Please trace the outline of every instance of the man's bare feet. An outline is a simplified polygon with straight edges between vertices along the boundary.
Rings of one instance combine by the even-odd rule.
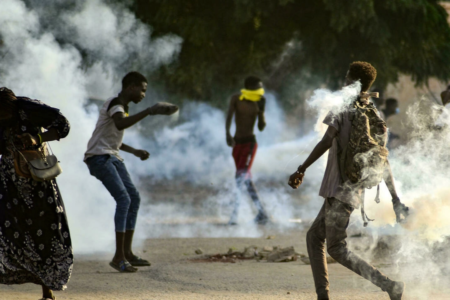
[[[170,103],[164,102],[160,102],[149,108],[149,114],[152,115],[171,115],[175,113],[179,110],[178,106],[175,105]]]

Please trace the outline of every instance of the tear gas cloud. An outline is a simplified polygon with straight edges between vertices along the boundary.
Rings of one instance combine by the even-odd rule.
[[[178,36],[168,36],[153,40],[149,39],[150,28],[138,21],[128,10],[114,8],[101,1],[66,1],[62,2],[46,1],[28,1],[26,6],[22,0],[3,0],[0,18],[0,38],[3,44],[0,48],[2,60],[0,78],[1,85],[10,87],[18,95],[24,95],[41,100],[50,105],[59,108],[68,118],[72,126],[70,135],[59,143],[52,143],[52,147],[62,163],[64,174],[58,178],[67,209],[75,251],[94,251],[99,250],[110,244],[113,238],[114,227],[111,221],[114,213],[114,203],[101,183],[90,176],[87,168],[83,162],[83,155],[89,138],[94,129],[98,113],[95,107],[84,108],[88,97],[92,95],[103,98],[111,97],[120,90],[120,78],[132,66],[126,63],[130,57],[147,62],[146,66],[152,68],[171,61],[179,52],[182,41]],[[96,61],[88,67],[82,62],[81,50]],[[58,12],[57,8],[62,5],[69,8]],[[85,27],[95,21],[96,26]],[[110,28],[106,28],[100,24],[109,24]],[[75,37],[74,42],[68,39]],[[105,56],[104,60],[96,59]],[[101,18],[103,22],[96,22]]]
[[[102,184],[90,175],[82,160],[85,149],[96,122],[99,110],[93,105],[86,107],[88,97],[105,99],[115,95],[120,89],[120,79],[127,72],[135,67],[138,62],[145,62],[145,70],[149,71],[176,58],[182,44],[182,39],[172,35],[161,37],[155,40],[150,39],[151,28],[141,23],[125,7],[114,7],[100,0],[60,2],[30,1],[6,0],[1,3],[5,13],[0,16],[0,34],[3,45],[0,49],[2,58],[1,75],[1,85],[8,86],[18,94],[40,99],[50,105],[60,108],[70,121],[72,128],[68,137],[60,142],[51,144],[64,168],[64,173],[58,179],[67,209],[75,252],[99,251],[113,245],[113,217],[115,203]],[[144,163],[129,155],[124,154],[129,169],[142,190],[146,187],[145,175],[155,180],[172,180],[181,177],[188,178],[190,183],[202,187],[212,185],[218,190],[212,195],[206,196],[200,216],[197,209],[186,207],[182,211],[177,203],[151,204],[152,194],[148,198],[144,198],[140,216],[140,222],[165,221],[194,216],[203,219],[211,213],[222,221],[226,221],[234,187],[234,163],[231,157],[231,150],[224,142],[224,115],[222,111],[205,104],[191,102],[184,106],[181,112],[188,121],[176,126],[163,128],[154,134],[155,139],[146,139],[135,130],[127,130],[125,143],[151,150],[152,158]],[[270,125],[262,134],[257,133],[260,146],[254,168],[255,180],[267,182],[274,179],[284,183],[288,173],[295,169],[318,137],[313,133],[300,140],[292,141],[293,134],[286,126],[282,109],[276,103],[276,99],[269,94],[267,98],[267,120]],[[292,192],[285,186],[266,187],[262,185],[259,189],[263,201],[276,220],[282,221],[295,217],[291,199]],[[206,236],[258,236],[262,234],[254,225],[244,226],[236,232],[209,230],[207,225],[199,228]],[[251,205],[243,200],[241,218],[250,217]],[[196,233],[181,230],[169,232],[171,236],[192,236]],[[141,231],[136,234],[141,237],[164,235],[154,231],[150,233]],[[101,17],[102,25],[91,25]]]
[[[148,72],[175,59],[182,46],[182,39],[173,35],[164,36],[157,39],[150,39],[151,28],[140,22],[126,8],[113,6],[100,0],[88,1],[69,1],[72,5],[64,5],[61,11],[56,11],[63,2],[36,1],[2,0],[3,13],[0,17],[1,58],[0,85],[11,87],[17,94],[36,98],[61,109],[71,122],[72,128],[68,137],[52,146],[63,165],[64,173],[58,179],[68,214],[75,251],[80,252],[100,251],[113,246],[113,226],[114,202],[102,184],[89,174],[87,167],[82,163],[83,155],[98,115],[97,106],[85,106],[89,97],[105,99],[115,95],[120,89],[120,78],[131,69]],[[125,143],[150,150],[152,157],[144,163],[129,155],[124,155],[128,168],[142,191],[150,181],[161,185],[182,181],[198,187],[199,192],[209,186],[215,192],[205,195],[200,208],[182,206],[182,201],[153,202],[152,185],[148,194],[143,193],[139,223],[170,222],[178,219],[211,220],[227,221],[234,188],[234,163],[231,156],[231,149],[225,145],[224,112],[205,104],[187,101],[180,113],[186,121],[156,130],[153,138],[145,138],[136,130],[126,130]],[[391,162],[400,199],[414,210],[409,223],[402,227],[395,224],[390,195],[383,183],[381,193],[381,204],[377,205],[372,201],[375,191],[371,190],[366,195],[366,209],[369,216],[375,218],[368,230],[375,237],[385,234],[394,234],[402,237],[402,255],[397,262],[408,262],[418,254],[424,257],[430,253],[432,245],[450,234],[450,201],[448,197],[450,183],[448,155],[445,146],[450,144],[449,129],[430,130],[430,115],[423,115],[417,104],[409,109],[410,128],[413,135],[409,143],[391,152]],[[259,147],[252,171],[262,201],[280,228],[289,227],[288,218],[300,218],[313,219],[323,201],[317,195],[325,167],[326,155],[307,171],[304,184],[298,192],[286,187],[287,178],[306,157],[322,136],[325,129],[321,122],[328,111],[338,112],[358,94],[360,85],[356,84],[335,92],[322,89],[315,91],[308,103],[311,109],[317,113],[317,123],[314,131],[302,137],[295,136],[296,130],[287,125],[284,114],[273,95],[267,94],[266,118],[268,125],[265,131],[257,134]],[[230,231],[225,228],[210,230],[208,224],[200,224],[196,232],[184,226],[170,232],[145,231],[138,228],[138,237],[179,236],[259,236],[263,233],[249,221],[252,207],[248,200],[242,202],[241,217],[244,225]],[[354,213],[351,227],[360,222],[359,213]],[[436,263],[427,259],[426,267],[431,269]],[[408,270],[410,276],[418,274],[419,269]],[[81,53],[90,60],[87,65]]]

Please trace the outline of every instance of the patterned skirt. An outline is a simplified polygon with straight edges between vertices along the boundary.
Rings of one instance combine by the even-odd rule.
[[[65,209],[56,180],[41,182],[19,176],[15,172],[13,159],[4,155],[0,162],[0,284],[15,284],[32,283],[44,285],[54,290],[64,290],[70,278],[73,265],[73,256],[69,229]]]

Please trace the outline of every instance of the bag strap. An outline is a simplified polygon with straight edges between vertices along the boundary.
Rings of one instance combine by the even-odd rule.
[[[29,162],[21,151],[17,149],[16,144],[15,146],[14,141],[12,141],[11,145],[12,143],[13,150],[20,154],[27,164],[29,163]],[[44,143],[42,143],[40,147],[36,150],[42,152],[42,157],[44,161],[46,161],[44,149]],[[55,154],[51,148],[50,144],[47,142],[45,142],[48,146],[50,149],[52,153],[53,156]],[[41,127],[39,127],[39,131],[40,133],[42,132]],[[10,134],[13,136],[13,135],[12,131]],[[11,149],[10,150],[11,152]]]

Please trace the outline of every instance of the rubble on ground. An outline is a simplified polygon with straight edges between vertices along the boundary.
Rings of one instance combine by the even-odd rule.
[[[190,261],[201,262],[212,262],[235,263],[244,260],[252,260],[272,262],[291,262],[296,261],[299,259],[305,264],[310,264],[309,258],[303,254],[296,252],[293,246],[283,248],[278,246],[266,246],[264,247],[250,246],[241,251],[236,251],[231,247],[228,252],[224,254],[204,255],[198,258],[192,259]],[[327,257],[327,263],[335,263],[334,259]],[[198,249],[195,251],[198,255],[197,251],[202,249]]]

